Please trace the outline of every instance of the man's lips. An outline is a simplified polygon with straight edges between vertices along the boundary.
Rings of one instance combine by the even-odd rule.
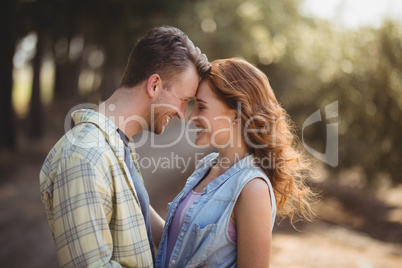
[[[174,116],[167,116],[165,120],[165,125],[167,125],[168,124],[170,119],[174,118]]]

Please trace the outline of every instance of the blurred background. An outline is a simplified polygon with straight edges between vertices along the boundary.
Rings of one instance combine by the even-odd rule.
[[[0,128],[0,267],[57,267],[57,255],[39,194],[39,171],[48,152],[65,132],[64,123],[69,111],[76,105],[84,103],[98,103],[108,97],[118,85],[129,54],[138,39],[154,26],[171,25],[182,29],[210,60],[239,56],[251,62],[266,73],[280,102],[294,120],[299,136],[304,138],[304,145],[315,152],[326,153],[328,123],[336,126],[339,140],[336,152],[337,163],[329,165],[317,159],[314,166],[318,176],[310,184],[322,193],[321,201],[314,205],[320,218],[312,224],[299,223],[294,230],[286,219],[274,227],[271,267],[402,267],[402,8],[400,0],[247,0],[193,0],[148,1],[108,0],[2,0],[0,7],[1,60],[0,83],[0,111],[3,119]],[[211,149],[196,149],[184,138],[168,148],[152,149],[152,143],[162,145],[176,141],[182,125],[178,120],[172,120],[163,135],[156,137],[146,132],[146,142],[138,148],[139,158],[154,157],[173,159],[177,156],[192,160],[189,169],[179,165],[157,168],[151,164],[141,167],[152,204],[162,216],[166,216],[166,206],[183,187],[197,160]],[[337,118],[326,119],[325,106],[338,101]],[[307,118],[318,110],[323,120],[304,127]]]

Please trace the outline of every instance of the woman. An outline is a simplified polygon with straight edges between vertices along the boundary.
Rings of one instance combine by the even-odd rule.
[[[285,111],[277,101],[266,76],[258,69],[244,60],[235,58],[215,61],[211,63],[211,71],[201,83],[196,96],[196,105],[188,119],[194,122],[198,130],[195,145],[200,146],[215,146],[219,151],[203,158],[181,192],[169,206],[167,218],[156,261],[156,267],[269,267],[271,239],[276,212],[293,220],[295,215],[300,215],[310,221],[313,215],[309,204],[313,194],[309,188],[304,185],[304,177],[308,174],[309,166],[295,145],[295,138]]]

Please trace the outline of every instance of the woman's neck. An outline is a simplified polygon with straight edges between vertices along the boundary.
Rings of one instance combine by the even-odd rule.
[[[248,154],[248,152],[246,148],[247,147],[242,144],[241,146],[237,147],[230,147],[230,146],[223,148],[219,148],[218,151],[219,152],[218,161],[214,166],[213,168],[219,169],[219,173],[222,174],[228,170],[230,168],[237,162],[243,158]]]

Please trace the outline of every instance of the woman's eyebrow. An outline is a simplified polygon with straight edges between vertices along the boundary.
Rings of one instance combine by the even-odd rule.
[[[201,99],[197,98],[196,99],[197,102],[207,103],[207,102]]]

